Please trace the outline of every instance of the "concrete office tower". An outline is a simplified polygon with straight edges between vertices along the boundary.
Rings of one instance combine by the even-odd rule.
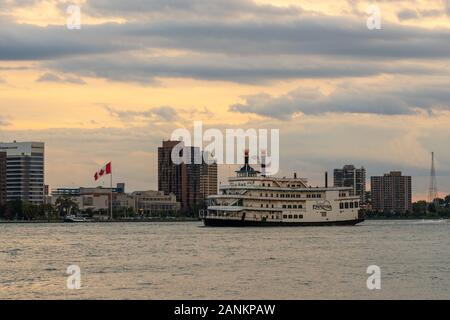
[[[0,152],[0,206],[5,204],[6,202],[6,166],[7,156],[6,152]]]
[[[25,202],[29,202],[35,204],[42,204],[44,201],[44,164],[45,148],[44,143],[38,142],[15,142],[11,143],[0,143],[0,152],[6,152],[6,201],[21,200]]]
[[[391,171],[391,172],[382,176],[377,176],[371,177],[372,207],[374,211],[403,213],[412,211],[412,187],[411,176],[402,176],[401,171]]]
[[[207,195],[213,194],[217,194],[217,164],[208,165],[202,159],[199,164],[194,160],[201,155],[200,148],[189,146],[183,147],[180,154],[191,160],[186,163],[174,164],[171,157],[173,148],[178,145],[181,141],[163,141],[163,146],[158,148],[158,190],[163,192],[167,195],[172,193],[181,204],[181,211],[195,213],[194,211],[200,206]]]
[[[209,195],[216,195],[218,191],[218,166],[216,162],[212,159],[211,155],[207,154],[203,158],[208,160],[203,163],[201,170],[200,181],[200,192],[202,199],[206,199]]]
[[[341,169],[334,169],[334,187],[353,187],[353,194],[360,196],[361,203],[366,203],[366,172],[365,167],[357,168],[353,165],[346,165]]]

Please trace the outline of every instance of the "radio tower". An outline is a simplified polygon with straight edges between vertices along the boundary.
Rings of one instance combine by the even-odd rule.
[[[434,156],[434,152],[431,153],[432,159],[430,177],[430,183],[428,199],[429,203],[433,203],[438,196],[437,184],[435,167]]]

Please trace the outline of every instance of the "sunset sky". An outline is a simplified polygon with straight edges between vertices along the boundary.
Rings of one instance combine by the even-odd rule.
[[[412,176],[415,199],[426,198],[429,183],[430,151],[435,151],[440,195],[450,194],[450,0],[387,0],[379,1],[339,0],[277,0],[84,0],[80,1],[32,0],[0,0],[0,141],[42,141],[46,143],[46,182],[52,188],[94,185],[93,173],[107,161],[113,161],[114,182],[126,182],[128,191],[157,188],[157,146],[178,127],[192,127],[194,121],[203,121],[207,128],[280,128],[281,175],[289,175],[295,171],[315,185],[322,184],[323,172],[347,164],[366,167],[369,177],[398,169]],[[68,5],[77,4],[81,9],[81,30],[69,30],[66,25]],[[366,8],[375,3],[381,11],[381,30],[368,30]],[[229,174],[229,168],[222,167],[221,178]]]

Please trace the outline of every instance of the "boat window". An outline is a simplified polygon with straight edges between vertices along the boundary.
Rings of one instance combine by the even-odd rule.
[[[303,215],[299,215],[299,218],[302,219],[303,219]]]
[[[357,202],[355,202],[355,208],[358,208],[359,207],[359,203]]]
[[[289,210],[291,207],[292,209],[291,205],[288,205]]]
[[[326,217],[327,215],[327,213],[326,212],[322,212],[322,217]]]
[[[354,204],[355,203],[351,202],[349,204],[351,209],[352,207],[353,209]]]
[[[345,209],[348,209],[349,207],[349,203],[347,202],[345,202]]]
[[[340,209],[344,209],[344,204],[342,201],[340,204]]]
[[[294,215],[294,219],[298,219],[298,215]]]
[[[288,218],[291,219],[292,219],[292,215],[289,215]]]
[[[287,215],[283,215],[283,218],[286,219],[287,217]]]
[[[283,205],[282,208],[286,208],[286,205]]]

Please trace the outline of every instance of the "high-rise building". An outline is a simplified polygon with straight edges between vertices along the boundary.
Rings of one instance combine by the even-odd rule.
[[[6,152],[0,152],[0,206],[6,203],[6,166],[7,156]]]
[[[171,157],[173,148],[179,144],[179,141],[163,141],[162,147],[158,147],[158,190],[162,191],[166,194],[174,193],[178,201],[181,201],[181,169],[179,165],[174,164]]]
[[[334,169],[334,187],[349,187],[353,188],[353,195],[358,195],[361,199],[361,203],[366,203],[366,172],[365,167],[357,168],[353,165],[346,165],[341,169]]]
[[[158,190],[163,192],[167,195],[172,193],[181,204],[181,212],[188,212],[196,209],[208,195],[217,194],[217,164],[208,164],[204,162],[201,151],[198,147],[186,146],[182,145],[180,149],[180,155],[185,161],[179,164],[175,164],[172,160],[172,151],[179,144],[184,142],[176,141],[163,141],[163,146],[158,148]]]
[[[412,211],[412,187],[411,176],[402,176],[401,171],[392,171],[382,176],[377,176],[371,177],[372,208],[374,211],[403,213]]]
[[[12,143],[0,143],[0,152],[6,152],[7,157],[6,164],[6,195],[7,201],[21,200],[25,202],[29,202],[35,204],[42,204],[44,201],[44,165],[45,145],[41,142],[14,142]]]
[[[214,162],[210,163],[203,163],[201,168],[200,183],[200,192],[202,199],[206,199],[208,196],[217,194],[218,182],[218,167],[217,163]]]

